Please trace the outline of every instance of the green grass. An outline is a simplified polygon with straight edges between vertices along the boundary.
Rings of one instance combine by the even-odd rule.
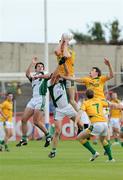
[[[81,180],[123,180],[123,148],[117,145],[112,147],[113,151],[114,158],[116,159],[116,163],[106,163],[107,157],[103,155],[103,150],[100,145],[93,145],[100,154],[100,157],[93,162],[88,162],[91,155],[88,151],[77,142],[75,141],[61,141],[58,148],[57,155],[54,159],[49,159],[48,154],[50,151],[51,147],[45,148],[43,146],[45,141],[30,141],[28,146],[24,146],[19,148],[15,147],[16,142],[11,142],[9,146],[11,151],[9,152],[0,152],[0,179],[3,180]]]

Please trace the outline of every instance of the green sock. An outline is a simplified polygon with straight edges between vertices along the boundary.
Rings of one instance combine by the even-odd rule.
[[[5,141],[4,143],[4,140],[0,140],[0,144],[3,145],[4,145]]]
[[[55,127],[52,125],[51,125],[50,129],[50,133],[53,137],[55,131]]]
[[[22,140],[27,141],[27,137],[28,136],[24,135],[22,136]]]
[[[0,144],[2,144],[2,141],[4,140],[0,140]]]
[[[52,148],[52,152],[55,152],[56,154],[56,148]]]
[[[115,142],[118,142],[118,140],[119,139],[115,138]]]
[[[108,143],[111,147],[111,141],[109,140],[107,140]]]
[[[50,135],[50,133],[48,132],[44,135],[47,137],[51,136]]]
[[[123,147],[123,142],[121,142],[121,146]]]
[[[109,160],[110,160],[114,159],[112,157],[111,149],[109,144],[108,144],[104,146],[103,146],[106,153],[107,153]]]
[[[5,149],[8,149],[8,145],[6,143],[5,145]]]
[[[87,141],[82,145],[85,147],[94,155],[96,152],[90,144],[89,141]]]

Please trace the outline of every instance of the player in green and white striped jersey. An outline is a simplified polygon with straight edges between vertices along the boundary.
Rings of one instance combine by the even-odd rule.
[[[48,79],[48,83],[47,84],[50,94],[52,100],[55,107],[55,111],[54,120],[55,130],[52,142],[52,149],[49,155],[47,155],[51,158],[54,158],[56,155],[56,150],[58,143],[61,132],[62,125],[62,121],[65,116],[69,117],[69,118],[75,122],[77,114],[77,113],[73,107],[69,102],[67,96],[65,84],[65,81],[63,79],[59,79],[59,77],[56,77],[55,81],[52,82],[52,75],[39,75],[32,77],[34,78],[44,78]],[[75,125],[76,127],[76,122]]]
[[[46,128],[44,124],[44,114],[45,98],[47,90],[47,81],[48,80],[39,78],[35,79],[32,78],[32,66],[36,67],[35,68],[35,72],[34,75],[46,74],[48,73],[44,71],[44,64],[41,62],[37,62],[37,58],[35,56],[32,60],[31,64],[29,66],[26,71],[26,75],[29,80],[32,84],[33,95],[31,99],[28,103],[26,107],[21,121],[22,121],[22,137],[21,141],[15,146],[19,147],[23,145],[27,145],[27,121],[31,118],[29,117],[33,116],[33,122],[37,127],[43,131],[46,137],[46,141],[44,146],[47,147],[51,142],[51,136]]]

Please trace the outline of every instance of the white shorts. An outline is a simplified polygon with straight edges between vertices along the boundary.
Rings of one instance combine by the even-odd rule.
[[[45,106],[45,96],[39,96],[41,97],[37,97],[33,98],[35,97],[31,98],[31,99],[28,103],[26,107],[33,109],[38,109],[43,111]]]
[[[110,126],[113,128],[118,128],[120,131],[120,122],[119,118],[111,118],[110,121]]]
[[[13,129],[13,122],[9,122],[7,121],[5,122],[0,122],[0,128],[4,128],[3,127],[10,129],[8,128]]]
[[[108,126],[107,122],[97,122],[92,124],[93,126],[93,128],[90,134],[92,135],[99,136],[107,136],[108,134]]]
[[[84,111],[82,111],[81,114],[81,120],[83,123],[84,124],[90,124],[90,121],[88,116],[86,112]]]
[[[109,114],[110,116],[109,108],[103,108],[103,112],[105,117],[108,123],[109,119]]]
[[[56,108],[56,110],[54,118],[56,121],[62,120],[65,116],[70,117],[68,118],[76,117],[77,113],[74,108],[73,108],[71,104],[67,104],[69,105],[64,108],[60,109]]]

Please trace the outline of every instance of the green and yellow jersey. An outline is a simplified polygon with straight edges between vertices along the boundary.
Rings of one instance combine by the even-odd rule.
[[[69,53],[70,51],[71,57],[67,58],[66,62],[65,63],[67,67],[68,71],[68,76],[73,76],[74,74],[74,66],[75,56],[75,52],[72,50],[68,48]],[[62,75],[66,75],[65,68],[64,70],[64,65],[60,65],[59,70],[59,74]],[[59,55],[61,56],[57,56],[57,60],[59,63],[60,60],[63,56],[63,54]]]
[[[7,120],[8,122],[12,122],[13,110],[13,103],[11,101],[5,100],[4,102],[0,104],[0,108],[3,114],[7,117],[8,117]],[[2,115],[0,118],[0,121],[5,122],[6,120]]]
[[[104,85],[105,83],[108,79],[108,77],[103,75],[101,76],[96,78],[92,78],[88,76],[89,77],[85,77],[81,78],[82,82],[83,83],[84,83],[88,90],[89,89],[90,89],[94,91],[94,97],[96,98],[105,99],[104,90]]]
[[[108,103],[105,101],[103,101],[98,98],[95,98],[94,96],[94,98],[86,100],[85,100],[81,106],[81,109],[86,112],[91,122],[91,123],[100,122],[107,122],[107,121],[104,115],[103,108],[104,107],[108,107]]]
[[[116,118],[120,119],[122,116],[122,111],[119,109],[110,109],[110,117],[112,118]],[[111,100],[111,104],[112,103],[120,104],[121,101],[118,99],[114,99],[116,100]]]

